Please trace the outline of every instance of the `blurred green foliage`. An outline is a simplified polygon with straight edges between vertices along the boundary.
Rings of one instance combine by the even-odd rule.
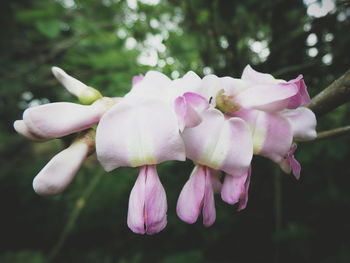
[[[239,76],[244,66],[249,63],[258,70],[273,73],[280,78],[291,79],[302,73],[313,96],[350,68],[350,8],[346,1],[339,1],[323,16],[312,13],[312,4],[327,9],[334,2],[330,0],[316,1],[251,0],[241,1],[209,0],[166,1],[146,0],[62,0],[48,1],[8,0],[2,2],[0,13],[0,84],[0,137],[1,170],[0,175],[0,200],[2,211],[0,219],[0,262],[20,262],[37,263],[48,262],[47,256],[56,243],[78,199],[95,174],[101,172],[94,157],[90,157],[68,190],[59,196],[45,198],[36,196],[31,187],[31,180],[53,155],[65,147],[72,137],[39,144],[28,142],[13,131],[12,122],[20,118],[24,108],[42,103],[74,100],[57,82],[50,73],[50,66],[57,65],[85,83],[98,89],[106,96],[123,96],[130,88],[132,76],[154,69],[176,78],[191,69],[202,76],[212,72],[219,75]],[[289,174],[282,177],[282,229],[276,231],[274,180],[274,169],[270,161],[260,158],[254,160],[250,200],[246,210],[238,213],[235,207],[227,205],[217,198],[217,221],[213,227],[206,229],[201,224],[187,225],[177,218],[175,211],[177,197],[191,170],[193,164],[168,162],[160,165],[158,171],[167,193],[169,206],[167,228],[156,236],[140,236],[132,233],[126,226],[128,196],[137,174],[137,169],[122,168],[105,175],[86,203],[76,224],[54,262],[160,262],[164,263],[187,262],[279,262],[336,262],[350,262],[350,171],[349,167],[350,149],[350,137],[345,137],[300,145],[297,156],[302,164],[302,177],[298,183]],[[345,105],[319,119],[318,130],[329,129],[349,124],[350,106]]]

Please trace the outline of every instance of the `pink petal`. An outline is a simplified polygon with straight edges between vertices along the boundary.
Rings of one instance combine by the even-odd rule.
[[[203,201],[203,206],[202,210],[203,216],[203,222],[204,226],[208,227],[212,225],[215,222],[216,218],[216,211],[215,206],[214,193],[212,181],[212,177],[210,172],[210,168],[206,167],[206,171],[205,186]]]
[[[276,82],[276,80],[272,75],[265,73],[261,73],[256,71],[249,65],[247,65],[244,69],[241,78],[243,80],[253,82],[263,84],[271,84]]]
[[[34,179],[33,183],[33,187],[36,193],[40,195],[52,195],[60,193],[70,184],[86,157],[87,156],[89,147],[85,143],[81,142],[75,142],[70,146],[53,157]]]
[[[141,75],[137,75],[132,78],[132,86],[133,86],[140,82],[144,79],[144,75],[140,74]]]
[[[267,111],[278,111],[284,109],[288,106],[288,102],[287,99],[295,95],[298,91],[298,87],[294,84],[290,84],[286,85],[285,83],[279,84],[258,84],[252,83],[250,88],[246,89],[241,92],[234,98],[237,104],[241,107],[245,109],[257,109]]]
[[[291,156],[289,161],[290,163],[290,164],[293,174],[297,180],[300,178],[301,168],[301,166],[299,162],[295,159],[294,155],[292,156]]]
[[[177,204],[177,214],[181,220],[187,223],[191,224],[197,221],[197,219],[200,213],[202,208],[202,204],[206,189],[206,171],[204,166],[198,165],[194,169],[189,179],[184,186],[180,194]],[[210,207],[208,207],[208,212],[206,212],[208,216],[210,215],[209,211]],[[210,222],[210,220],[207,221]]]
[[[176,97],[176,91],[171,88],[171,80],[165,75],[159,72],[153,71],[148,71],[142,80],[133,85],[131,91],[124,98],[131,98],[129,97],[138,98],[147,98],[160,99],[168,103],[173,103]]]
[[[46,141],[47,139],[40,137],[35,134],[31,131],[29,130],[27,126],[23,120],[16,120],[13,125],[14,125],[14,130],[15,128],[16,132],[25,137],[31,140],[40,142],[41,141]]]
[[[293,144],[288,152],[285,156],[283,160],[279,163],[282,170],[287,173],[291,173],[292,172],[296,179],[299,179],[300,177],[301,170],[301,166],[299,162],[295,159],[294,154],[297,148],[297,144]]]
[[[241,111],[235,112],[234,115],[241,118],[246,121],[249,125],[252,131],[253,140],[254,144],[254,154],[261,155],[271,159],[275,162],[280,162],[288,151],[292,142],[293,133],[292,128],[289,122],[286,118],[281,115],[277,113],[272,113],[261,111],[251,110]]]
[[[288,83],[292,83],[298,86],[298,93],[289,99],[288,109],[295,109],[301,106],[303,106],[309,104],[311,101],[310,97],[308,93],[307,88],[303,79],[303,76],[301,75],[300,74],[297,78],[287,82]]]
[[[268,111],[277,111],[288,108],[289,109],[294,109],[300,106],[306,105],[310,103],[310,100],[305,83],[301,74],[297,78],[287,82],[275,79],[272,75],[258,72],[254,70],[248,65],[244,70],[242,76],[242,80],[249,81],[252,89],[251,91],[242,94],[236,99],[240,101],[240,105],[244,108],[253,108]],[[266,92],[267,97],[260,93]]]
[[[129,98],[113,106],[101,119],[97,128],[96,137],[96,150],[98,159],[106,171],[110,171],[121,166],[128,166],[135,167],[144,165],[155,164],[170,160],[185,160],[185,153],[183,141],[179,133],[179,129],[176,116],[172,110],[166,103],[159,100],[149,98],[142,101],[135,101]]]
[[[245,174],[237,176],[228,174],[225,177],[224,182],[222,187],[221,196],[223,200],[224,201],[230,204],[234,204],[238,202],[239,202],[242,193],[244,192],[245,188],[245,184],[247,179],[248,173],[248,169],[247,169]]]
[[[245,209],[248,201],[248,191],[250,182],[251,172],[251,168],[248,168],[245,175],[239,176],[231,175],[227,174],[225,177],[221,193],[221,196],[224,201],[230,204],[234,204],[238,202],[239,202],[238,211]]]
[[[311,140],[315,138],[316,138],[317,134],[315,128],[316,130],[316,123],[317,123],[315,114],[310,110],[306,108],[300,107],[300,108],[293,110],[287,110],[282,112],[282,115],[286,117],[290,123],[292,127],[293,131],[293,137],[300,140]]]
[[[72,103],[62,102],[55,103],[51,103],[30,108],[24,111],[23,119],[27,127],[35,136],[48,139],[62,137],[69,134],[84,130],[96,124],[104,113],[105,108],[101,103],[97,102],[91,105],[87,106]]]
[[[181,78],[173,80],[171,84],[171,89],[175,90],[176,91],[178,95],[180,95],[186,92],[197,92],[198,88],[199,88],[202,82],[201,78],[195,73],[193,71],[189,71]]]
[[[185,144],[187,157],[195,162],[218,170],[222,170],[228,173],[243,173],[249,167],[252,157],[253,146],[252,143],[251,135],[245,122],[238,118],[234,118],[226,119],[222,113],[215,109],[209,109],[202,114],[202,120],[201,124],[193,128],[188,128],[184,130],[183,137]]]
[[[166,194],[164,189],[159,179],[155,166],[151,165],[152,166],[147,166],[147,175],[145,191],[145,206],[144,210],[146,233],[150,235],[157,233],[164,229],[167,223],[167,219],[166,215],[167,211],[167,203]]]
[[[180,130],[181,131],[186,127],[194,127],[198,125],[202,120],[200,114],[209,107],[209,102],[203,97],[195,93],[187,92],[175,100],[175,111],[178,117]]]
[[[241,194],[238,209],[238,211],[240,211],[246,208],[248,200],[248,192],[250,183],[251,175],[251,166],[248,171],[248,175],[245,183],[243,192]]]
[[[179,127],[180,131],[184,131],[183,130],[186,126],[186,121],[187,119],[192,120],[195,120],[196,122],[200,122],[201,120],[200,116],[187,107],[185,98],[182,95],[175,100],[175,109],[176,115],[177,113]]]
[[[212,99],[215,98],[216,95],[218,91],[224,88],[222,85],[222,83],[218,77],[214,75],[211,74],[206,76],[202,79],[201,85],[194,90],[194,92],[202,96],[208,101],[212,98]]]
[[[146,190],[147,170],[147,166],[140,167],[140,172],[138,177],[131,191],[129,199],[128,211],[127,224],[130,229],[135,233],[141,234],[145,234],[146,231],[145,226],[145,202]]]

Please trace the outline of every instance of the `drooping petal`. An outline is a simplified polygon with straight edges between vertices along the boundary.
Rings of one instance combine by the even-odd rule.
[[[75,176],[77,172],[81,166],[87,155],[89,150],[89,146],[83,142],[75,142],[70,146],[53,157],[34,179],[33,183],[33,187],[36,193],[40,195],[52,195],[60,193],[69,185]]]
[[[215,221],[216,219],[216,213],[214,196],[213,181],[210,171],[210,168],[206,167],[206,171],[205,186],[203,201],[203,206],[202,210],[203,216],[203,225],[207,227],[211,226]]]
[[[141,167],[140,172],[136,181],[131,191],[129,198],[128,212],[127,223],[128,227],[135,233],[141,234],[145,234],[146,230],[145,229],[145,201],[146,191],[147,167]]]
[[[193,128],[189,128],[185,129],[182,135],[185,143],[187,157],[195,162],[209,167],[215,169],[224,171],[231,174],[235,173],[236,174],[244,173],[247,167],[249,167],[252,157],[253,148],[251,136],[250,132],[245,122],[238,118],[230,118],[226,119],[222,113],[215,109],[209,109],[202,114],[202,123]]]
[[[261,155],[271,159],[275,162],[280,162],[288,151],[292,143],[293,133],[292,128],[288,120],[279,113],[271,113],[262,111],[252,110],[241,111],[235,112],[234,115],[241,118],[247,122],[250,127],[252,134],[254,145],[254,154]]]
[[[167,219],[166,215],[167,211],[167,203],[166,194],[164,189],[159,179],[156,169],[155,165],[147,166],[147,172],[145,192],[145,206],[144,210],[146,233],[150,235],[157,233],[164,229],[167,223]]]
[[[248,168],[245,174],[240,176],[231,175],[227,174],[225,177],[224,182],[222,187],[221,196],[223,200],[224,201],[230,204],[235,204],[239,202],[238,211],[244,210],[246,206],[248,201],[248,191],[250,182],[251,172],[251,168]]]
[[[194,169],[189,179],[184,186],[180,194],[177,204],[177,214],[181,220],[187,223],[191,224],[197,221],[197,219],[201,211],[202,207],[203,200],[205,193],[205,187],[206,175],[205,166],[197,165]]]
[[[139,234],[147,234],[151,235],[160,232],[166,226],[167,220],[166,216],[167,208],[167,203],[165,191],[159,179],[155,166],[144,166],[140,168],[140,173],[130,194],[129,201],[127,224],[132,231]]]
[[[47,139],[40,137],[35,134],[31,131],[29,130],[27,126],[23,120],[16,120],[13,125],[16,132],[25,137],[33,141],[38,141],[38,142],[42,141],[46,141]]]
[[[25,124],[30,131],[38,137],[40,137],[48,139],[60,137],[86,129],[96,124],[104,113],[105,108],[101,103],[97,102],[88,106],[65,102],[58,102],[56,103],[51,103],[30,108],[24,111],[23,118]]]
[[[237,176],[230,174],[226,174],[223,184],[221,192],[221,196],[223,200],[224,201],[230,204],[234,204],[238,202],[239,202],[242,192],[244,192],[245,187],[245,183],[247,179],[248,173],[248,169],[247,169],[245,174]]]
[[[294,110],[287,110],[282,112],[282,115],[286,117],[290,123],[292,127],[293,131],[293,136],[295,139],[304,140],[311,140],[317,137],[316,128],[316,123],[317,123],[315,114],[310,110],[306,108],[302,107],[299,108]]]
[[[284,158],[279,164],[281,168],[284,172],[289,174],[290,173],[292,172],[296,179],[299,179],[300,177],[301,170],[301,166],[299,162],[295,159],[294,154],[297,148],[297,144],[293,144],[288,152],[284,157]]]
[[[96,148],[98,160],[107,172],[121,166],[128,166],[135,167],[150,164],[157,164],[169,160],[185,160],[185,152],[183,140],[180,135],[176,115],[166,103],[159,100],[148,98],[142,101],[138,99],[136,102],[129,98],[112,107],[101,119],[97,128],[96,137]]]
[[[205,110],[209,107],[209,102],[203,97],[195,93],[187,92],[175,100],[175,112],[177,113],[179,124],[180,131],[187,127],[191,128],[196,126],[200,123],[202,119],[200,115]]]
[[[213,170],[205,166],[197,165],[194,169],[189,179],[184,186],[180,194],[177,204],[177,215],[185,222],[191,224],[197,221],[198,217],[202,210],[203,216],[203,222],[204,226],[209,227],[215,222],[216,216],[213,181],[215,180],[218,174]]]
[[[238,209],[236,210],[240,211],[246,208],[248,201],[248,192],[250,183],[251,175],[251,166],[248,171],[248,175],[245,183],[243,192],[241,194]]]

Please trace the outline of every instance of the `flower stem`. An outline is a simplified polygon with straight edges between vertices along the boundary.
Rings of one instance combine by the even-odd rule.
[[[97,172],[90,182],[90,183],[81,196],[76,199],[75,205],[67,221],[61,234],[58,239],[58,240],[51,250],[48,255],[48,259],[51,263],[56,256],[57,256],[74,227],[77,220],[83,208],[84,208],[87,201],[100,181],[101,178],[104,173],[102,170],[101,172]]]
[[[275,263],[279,263],[280,261],[280,242],[278,237],[280,232],[282,228],[282,194],[283,196],[282,190],[283,192],[282,185],[282,173],[279,167],[275,165],[274,178],[275,198],[275,240],[276,244],[275,251]]]

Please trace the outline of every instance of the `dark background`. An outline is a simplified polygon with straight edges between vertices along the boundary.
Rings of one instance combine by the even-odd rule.
[[[0,262],[41,263],[50,261],[48,254],[56,262],[115,262],[119,263],[156,262],[168,263],[195,262],[350,262],[350,136],[299,145],[297,156],[302,165],[302,177],[298,182],[290,175],[281,174],[270,160],[254,157],[250,198],[247,209],[240,212],[216,198],[217,210],[217,222],[208,229],[202,226],[200,217],[195,225],[184,224],[176,215],[175,210],[177,197],[192,168],[192,163],[168,162],[160,165],[158,171],[168,195],[168,228],[154,236],[142,236],[132,233],[126,226],[127,206],[129,193],[138,173],[137,169],[124,168],[105,174],[93,156],[88,159],[73,183],[64,193],[54,197],[40,197],[35,194],[31,185],[33,178],[55,153],[63,149],[71,137],[39,144],[27,141],[15,133],[12,126],[13,121],[21,118],[22,111],[29,106],[58,101],[75,101],[58,83],[51,74],[50,67],[54,65],[61,67],[85,83],[98,89],[106,96],[121,96],[129,90],[132,76],[154,68],[175,79],[191,69],[201,76],[209,73],[239,77],[245,65],[250,64],[257,69],[287,80],[303,74],[311,95],[315,95],[350,68],[350,6],[348,1],[247,0],[243,1],[215,0],[158,1],[88,0],[10,0],[0,2],[0,112],[1,116],[0,141]],[[318,119],[318,131],[349,125],[350,105],[344,105]],[[75,223],[65,234],[67,238],[60,249],[54,252],[68,220]],[[74,220],[80,207],[82,213]]]

